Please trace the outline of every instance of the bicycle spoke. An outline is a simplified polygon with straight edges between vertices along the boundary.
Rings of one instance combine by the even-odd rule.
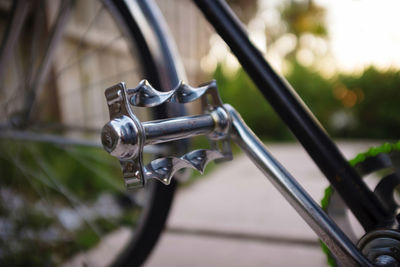
[[[55,205],[54,200],[49,199],[45,192],[47,187],[59,193],[66,199],[76,214],[78,214],[79,218],[83,219],[84,224],[89,226],[91,230],[95,233],[99,240],[102,239],[104,232],[98,228],[95,222],[96,218],[101,218],[117,228],[118,224],[111,219],[109,219],[103,214],[98,212],[96,207],[88,206],[82,203],[83,202],[68,189],[60,183],[53,167],[41,161],[41,154],[30,148],[27,148],[32,155],[34,160],[40,169],[40,170],[29,168],[20,160],[18,160],[16,155],[10,155],[9,157],[13,163],[20,171],[25,179],[39,196],[41,201],[44,201],[46,212],[51,212],[52,216],[58,220],[60,224],[66,232],[57,234],[63,236],[65,233],[72,236],[69,238],[75,239],[75,233],[70,229],[64,227],[64,222],[60,220],[60,207]],[[77,256],[80,258],[80,262],[86,263],[86,265],[92,261],[90,254],[85,251],[81,251],[78,255],[72,255],[73,259]],[[37,184],[31,182],[37,180],[45,187],[39,188]],[[101,244],[112,250],[111,244],[106,242]],[[57,240],[63,240],[67,237],[60,238],[58,236]],[[0,155],[2,158],[5,155]]]
[[[102,148],[100,141],[92,141],[85,139],[77,139],[69,138],[58,135],[45,134],[26,131],[8,130],[6,130],[0,131],[0,139],[25,141],[42,143],[46,143],[63,146],[91,147],[96,148]],[[144,148],[144,154],[163,154],[168,152],[168,148],[166,146],[156,145],[148,146]],[[4,127],[6,127],[10,124],[5,124]],[[99,130],[94,131],[99,133]],[[1,125],[0,126],[0,130],[2,129]]]
[[[88,147],[92,147],[101,148],[101,145],[99,141],[93,141],[78,139],[67,138],[59,135],[44,134],[25,131],[17,131],[13,130],[11,131],[0,131],[0,139],[16,140],[29,141],[34,142],[47,143],[61,145],[68,145]]]
[[[45,178],[41,175],[38,174],[34,169],[30,168],[28,168],[26,164],[20,160],[18,155],[16,154],[10,155],[12,154],[7,153],[9,157],[5,157],[5,154],[1,155],[2,159],[10,160],[13,164],[21,173],[23,178],[26,180],[39,196],[41,200],[47,201],[45,202],[47,203],[51,203],[51,200],[47,197],[43,191],[45,191],[47,187],[48,188],[57,191],[57,188]],[[44,185],[43,189],[40,189],[37,184],[34,184],[33,181],[35,179],[40,181],[41,185]],[[53,207],[54,203],[50,205],[49,206],[49,207]],[[55,211],[51,208],[50,211],[54,212]],[[34,174],[35,172],[36,176]]]
[[[10,106],[14,105],[14,106],[21,104],[19,103],[18,102],[18,98],[24,97],[23,96],[25,92],[19,89],[23,89],[23,84],[17,84],[14,88],[9,91],[10,93],[6,92],[1,92],[6,95],[6,99],[1,103],[2,108],[3,106],[4,113],[6,116],[9,114],[8,110]],[[20,51],[16,48],[13,52],[13,56],[15,60],[13,60],[12,65],[13,68],[17,77],[24,77],[25,75],[21,60],[19,60],[22,56]],[[9,90],[10,89],[5,86],[4,88],[5,90]],[[17,110],[11,110],[14,112]]]
[[[38,163],[46,175],[56,186],[59,191],[68,199],[71,204],[72,208],[79,214],[84,221],[98,237],[98,240],[101,240],[102,235],[104,234],[102,230],[100,230],[94,221],[93,216],[102,218],[117,227],[117,224],[113,220],[107,219],[103,214],[94,212],[96,214],[94,215],[90,208],[86,205],[76,196],[69,190],[59,182],[55,175],[54,169],[47,163],[38,161]],[[91,162],[89,161],[82,162],[78,160],[78,162],[87,168],[97,176],[102,178],[106,177],[93,167]],[[86,263],[90,262],[90,259],[86,257],[85,252],[84,254],[86,259]],[[127,193],[121,189],[120,189],[120,193],[125,194]],[[73,159],[77,160],[74,156],[70,154]],[[110,244],[106,243],[106,246],[110,247]],[[123,186],[118,186],[117,190]],[[40,158],[36,156],[35,159]]]
[[[4,79],[1,78],[3,77],[5,68],[10,57],[13,53],[11,52],[14,50],[16,42],[18,39],[29,10],[30,1],[24,0],[14,0],[11,13],[11,18],[4,35],[0,50],[0,81]]]
[[[44,18],[46,17],[44,5],[43,3],[39,3],[39,0],[34,2],[35,5],[33,9],[34,18],[33,19],[33,30],[32,28],[33,34],[32,39],[30,42],[30,51],[39,51],[40,45],[39,45],[42,41],[42,37],[43,29],[46,23]],[[34,70],[37,64],[36,60],[39,53],[31,53],[28,60],[26,74],[19,77],[24,77],[24,83],[23,85],[27,91],[30,85],[34,79]]]
[[[66,63],[65,62],[66,65],[70,63],[72,62],[70,61],[74,58],[73,55],[78,55],[84,45],[86,41],[86,38],[89,32],[95,24],[96,23],[99,16],[104,10],[104,5],[102,2],[101,4],[97,11],[96,12],[94,17],[92,18],[84,32],[80,38],[80,40],[76,48],[67,58],[68,59]]]
[[[82,62],[83,60],[87,60],[88,58],[96,53],[99,53],[108,49],[110,46],[116,44],[114,43],[123,37],[123,35],[121,34],[117,36],[116,36],[104,45],[100,47],[89,52],[85,53],[79,57],[74,61],[61,68],[61,69],[57,71],[56,76],[55,74],[56,79],[58,78],[65,72],[71,68],[75,65]]]
[[[46,188],[50,188],[53,190],[57,191],[62,195],[68,199],[72,208],[85,222],[100,239],[101,237],[98,230],[84,215],[81,211],[83,207],[77,206],[71,200],[72,198],[65,195],[65,190],[61,190],[58,186],[50,182],[48,178],[44,178],[50,176],[43,174],[41,175],[36,172],[36,175],[32,175],[36,171],[32,170],[27,171],[27,169],[23,167],[24,165],[21,163],[17,163],[20,170],[26,178],[26,180],[29,180],[30,184],[33,185],[30,178],[38,179],[45,187],[42,189],[46,191]],[[54,206],[54,202],[42,193],[40,191],[36,190],[40,197],[41,201],[45,201],[47,205],[46,212],[52,212],[54,219],[55,217],[64,231],[58,235],[63,235],[57,239],[65,239],[65,235],[69,236],[70,239],[74,239],[77,238],[73,236],[77,235],[69,229],[61,219],[59,215],[59,207]],[[85,263],[91,262],[84,254]]]
[[[29,169],[19,160],[18,159],[18,155],[9,155],[9,157],[8,158],[4,155],[0,155],[3,159],[7,159],[11,160],[14,164],[19,170],[21,172],[22,176],[38,195],[42,201],[45,201],[47,206],[47,210],[50,211],[55,218],[58,218],[55,213],[53,207],[54,203],[50,204],[51,202],[48,197],[47,191],[46,189],[50,187],[50,188],[54,189],[47,182],[42,179],[41,180],[42,184],[45,184],[46,186],[40,188],[37,184],[33,183],[32,177],[33,177],[32,173],[34,173],[34,169]]]
[[[10,37],[6,35],[9,49],[7,64],[3,64],[5,79],[1,79],[0,108],[0,136],[0,161],[2,172],[7,178],[1,184],[5,190],[9,187],[15,197],[21,198],[23,208],[15,209],[14,220],[9,222],[20,227],[13,232],[15,244],[20,245],[20,250],[16,250],[9,244],[8,254],[13,257],[19,253],[31,251],[40,256],[39,266],[75,263],[75,258],[79,256],[79,264],[97,266],[98,247],[111,251],[104,257],[106,263],[118,258],[121,252],[129,251],[136,240],[131,235],[121,247],[105,242],[114,235],[114,231],[123,227],[144,231],[137,223],[142,224],[153,207],[149,199],[154,193],[154,187],[134,193],[125,191],[118,161],[109,157],[101,148],[99,134],[109,113],[102,103],[103,89],[118,80],[124,79],[130,84],[135,84],[144,71],[148,77],[158,74],[149,67],[154,66],[151,56],[144,55],[147,60],[139,61],[146,48],[135,44],[136,40],[130,31],[124,31],[130,18],[113,1],[39,0],[17,0],[12,4],[28,3],[25,18],[19,21],[21,30],[15,31],[14,45],[10,47]],[[165,146],[147,146],[144,153],[163,154],[171,147]],[[4,40],[0,48],[0,60],[4,63],[5,44]],[[146,111],[137,111],[142,116],[151,118],[153,114]],[[28,254],[24,261],[33,263],[37,258]],[[10,7],[5,12],[10,15]]]
[[[100,178],[106,183],[121,192],[124,192],[124,188],[121,184],[121,183],[117,182],[109,177],[110,176],[106,175],[101,171],[94,166],[92,161],[85,158],[80,157],[77,155],[78,151],[73,151],[69,149],[64,150],[70,155],[70,157],[77,161],[82,167],[87,169]]]
[[[101,235],[101,231],[91,221],[87,216],[89,208],[79,200],[79,198],[75,196],[72,192],[60,183],[56,178],[55,172],[50,165],[45,162],[39,160],[40,156],[35,153],[34,151],[30,150],[36,162],[52,185],[53,190],[54,189],[66,198],[69,202],[71,206],[81,217],[85,222],[96,234],[100,239]]]
[[[28,117],[37,96],[40,92],[37,90],[40,90],[46,76],[47,76],[50,66],[50,64],[57,46],[62,37],[68,19],[72,8],[73,0],[64,0],[61,4],[58,14],[53,27],[49,35],[50,36],[46,45],[45,53],[41,61],[38,69],[35,75],[35,79],[29,83],[30,90],[25,103],[24,107],[27,113],[27,117]]]

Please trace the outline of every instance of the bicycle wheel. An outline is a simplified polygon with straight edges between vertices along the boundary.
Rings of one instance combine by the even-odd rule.
[[[113,264],[117,266],[137,266],[144,261],[154,245],[164,225],[172,199],[175,186],[165,187],[157,183],[149,183],[145,189],[127,193],[123,186],[119,163],[103,151],[98,142],[101,128],[109,119],[103,92],[108,87],[122,80],[133,87],[144,77],[157,86],[171,86],[165,76],[160,77],[154,54],[154,47],[150,49],[139,25],[123,1],[8,1],[0,7],[3,14],[0,25],[9,25],[3,29],[3,42],[0,51],[0,168],[1,175],[0,204],[0,265],[13,266],[83,265],[88,266],[101,266]],[[150,112],[137,111],[142,119],[160,118],[170,111],[170,107],[164,106]],[[154,146],[147,155],[162,154],[162,150]]]

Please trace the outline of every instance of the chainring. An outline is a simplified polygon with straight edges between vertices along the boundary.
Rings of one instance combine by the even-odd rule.
[[[348,162],[353,166],[362,177],[372,173],[379,173],[382,178],[384,175],[386,180],[391,178],[386,174],[394,173],[400,166],[400,141],[392,144],[386,143],[377,147],[372,147],[367,151],[359,154]],[[352,232],[348,219],[345,205],[333,188],[329,185],[325,190],[324,196],[321,201],[321,207],[342,229],[349,237],[353,242],[357,243],[357,238]],[[388,198],[387,189],[389,183],[383,182],[383,178],[378,184],[375,190],[375,194],[381,194],[377,197],[382,197],[387,206],[392,209],[397,209],[398,205],[394,202],[393,194]],[[327,258],[328,265],[333,267],[337,266],[336,260],[326,245],[320,240],[321,247]],[[394,184],[397,186],[400,183],[396,180]],[[399,179],[398,174],[394,179]],[[393,185],[391,190],[393,191]]]

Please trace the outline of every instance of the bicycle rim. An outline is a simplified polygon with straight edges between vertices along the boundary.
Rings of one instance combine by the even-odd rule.
[[[28,1],[15,2],[5,9],[8,15],[14,14],[22,15],[13,27],[11,36],[5,29],[4,35],[15,40],[9,48],[3,43],[2,49],[7,49],[7,59],[2,58],[0,70],[1,76],[0,106],[2,110],[0,117],[0,168],[1,172],[0,209],[0,223],[4,226],[0,234],[0,261],[13,266],[76,265],[96,266],[115,265],[138,265],[143,262],[156,241],[165,221],[171,203],[174,186],[167,188],[151,182],[146,189],[128,194],[123,187],[119,163],[104,152],[98,142],[100,129],[108,119],[104,95],[104,89],[122,80],[134,87],[143,76],[158,84],[157,73],[154,69],[154,64],[143,44],[135,45],[131,40],[139,40],[125,29],[127,19],[110,1]],[[136,111],[145,120],[166,113],[166,106],[153,112]],[[163,153],[157,147],[146,155]]]

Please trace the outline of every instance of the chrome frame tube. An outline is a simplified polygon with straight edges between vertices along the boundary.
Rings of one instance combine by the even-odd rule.
[[[321,208],[291,175],[270,153],[264,145],[244,122],[237,112],[230,104],[223,105],[229,113],[232,119],[232,128],[231,137],[236,144],[238,144],[247,155],[279,191],[313,230],[339,260],[345,266],[373,266],[362,254],[350,240],[332,220],[327,215]]]
[[[146,122],[142,124],[144,129],[145,137],[145,145],[162,143],[201,135],[206,135],[212,132],[215,124],[213,119],[211,115],[198,115],[196,116],[190,116],[166,119],[162,120]]]
[[[264,57],[251,42],[242,24],[224,0],[194,0],[205,17],[216,30],[219,36],[224,40],[254,83],[286,125],[296,137],[328,180],[338,193],[366,231],[372,230],[385,224],[391,224],[394,216],[386,209],[376,195],[372,192],[354,169],[350,165],[344,156],[294,90],[283,78],[275,73]]]

